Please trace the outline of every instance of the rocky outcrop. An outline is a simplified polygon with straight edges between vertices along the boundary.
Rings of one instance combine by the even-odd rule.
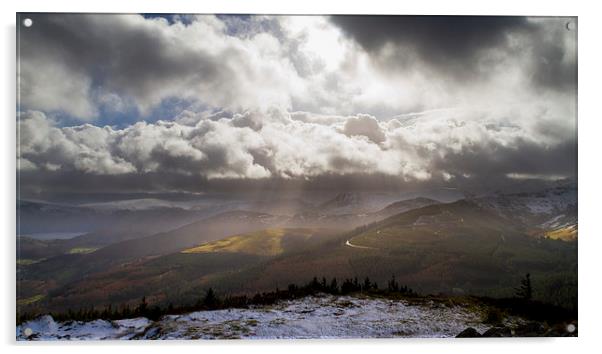
[[[485,332],[484,332],[482,336],[485,337],[511,337],[513,333],[513,332],[509,327],[503,326],[497,326],[489,329]]]
[[[468,327],[456,336],[456,338],[475,338],[482,337],[480,333],[475,329],[471,327]]]
[[[577,336],[577,330],[576,323],[560,323],[553,326],[550,326],[545,323],[542,323],[533,321],[511,327],[502,325],[495,326],[488,329],[488,330],[481,334],[472,327],[468,327],[457,335],[456,338],[499,337],[560,337]]]

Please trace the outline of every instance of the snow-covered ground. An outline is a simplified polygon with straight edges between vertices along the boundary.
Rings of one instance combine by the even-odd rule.
[[[396,300],[323,295],[282,302],[275,305],[245,309],[232,309],[196,312],[183,315],[168,315],[155,322],[142,318],[113,321],[96,320],[91,322],[79,322],[73,321],[57,323],[49,315],[17,326],[17,340],[95,340],[118,339],[228,339],[233,338],[252,339],[301,338],[366,338],[389,337],[453,337],[469,326],[483,332],[489,328],[481,322],[481,311],[463,306],[430,302],[418,305]]]
[[[576,206],[577,202],[577,192],[576,188],[556,188],[537,193],[531,193],[500,195],[478,198],[476,201],[483,206],[492,209],[497,210],[500,214],[504,214],[520,212],[524,212],[532,214],[556,214]]]
[[[539,227],[547,231],[552,231],[562,228],[571,226],[576,228],[577,222],[577,186],[569,184],[565,186],[560,186],[533,193],[501,194],[482,197],[473,200],[482,207],[502,216],[520,220],[526,225],[530,227]]]

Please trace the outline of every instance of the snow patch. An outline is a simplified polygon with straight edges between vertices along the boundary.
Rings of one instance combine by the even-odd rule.
[[[93,340],[116,339],[216,339],[239,338],[243,339],[312,338],[371,338],[394,337],[453,337],[469,326],[483,332],[489,328],[481,322],[480,310],[457,305],[447,305],[432,302],[418,305],[396,300],[324,295],[280,302],[271,306],[196,312],[182,315],[168,315],[155,322],[142,318],[113,321],[97,320],[89,322],[72,321],[57,323],[49,315],[24,323],[17,327],[17,340]],[[29,336],[24,335],[27,328],[33,333]]]

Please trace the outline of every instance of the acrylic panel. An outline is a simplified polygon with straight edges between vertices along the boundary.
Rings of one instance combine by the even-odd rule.
[[[16,340],[297,339],[577,336],[577,17],[355,15],[286,16],[276,15],[17,13],[17,305]]]

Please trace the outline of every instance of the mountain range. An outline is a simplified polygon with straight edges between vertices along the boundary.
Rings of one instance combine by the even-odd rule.
[[[392,276],[420,292],[501,296],[511,295],[525,273],[531,273],[538,298],[557,304],[576,306],[577,228],[576,186],[565,185],[529,193],[497,194],[467,198],[447,203],[424,197],[392,201],[387,197],[353,193],[341,193],[326,201],[314,203],[288,199],[272,203],[284,213],[268,213],[267,201],[227,202],[235,209],[223,211],[224,204],[216,205],[217,213],[166,206],[164,202],[149,208],[112,209],[84,206],[48,206],[23,201],[25,214],[47,213],[45,221],[56,215],[103,215],[108,219],[123,220],[108,227],[66,240],[42,240],[24,236],[19,236],[18,259],[18,305],[21,311],[55,311],[112,304],[135,304],[143,295],[151,304],[192,303],[209,287],[226,294],[244,294],[286,287],[290,283],[302,283],[315,276],[332,278],[367,277],[383,285]],[[123,226],[126,220],[135,220],[129,228]],[[257,210],[243,210],[252,204]]]

